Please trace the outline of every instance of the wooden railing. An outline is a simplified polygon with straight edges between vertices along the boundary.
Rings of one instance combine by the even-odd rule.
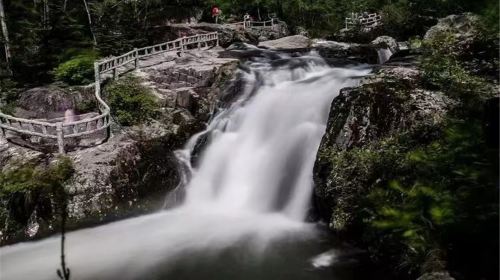
[[[362,14],[352,13],[351,17],[346,17],[345,20],[345,27],[346,29],[350,29],[356,26],[360,26],[366,28],[371,28],[376,26],[380,24],[382,19],[381,15],[376,13],[368,14]]]
[[[242,29],[251,28],[266,28],[273,29],[273,31],[278,24],[279,26],[279,21],[276,19],[270,19],[272,20],[264,21],[255,21],[247,20],[240,22],[233,23],[231,24],[237,26],[241,26],[244,28]]]
[[[215,42],[216,47],[220,44],[217,31],[212,33],[202,34],[187,37],[183,37],[175,40],[155,45],[137,49],[116,57],[112,57],[102,60],[94,62],[95,84],[95,96],[98,103],[99,111],[99,115],[88,117],[89,114],[84,115],[87,117],[77,121],[69,121],[65,118],[58,118],[50,120],[33,120],[15,117],[0,112],[0,127],[3,137],[6,137],[7,130],[24,135],[31,136],[37,136],[42,138],[53,139],[57,140],[58,150],[61,154],[65,152],[65,147],[64,140],[70,138],[76,138],[89,135],[106,129],[106,137],[104,141],[110,136],[110,127],[111,121],[110,108],[101,97],[101,86],[102,78],[101,74],[112,71],[114,79],[118,76],[119,68],[133,62],[136,70],[139,66],[139,59],[145,57],[169,51],[178,51],[183,52],[187,50],[188,46],[195,45],[199,49],[202,45],[207,46],[209,42]]]

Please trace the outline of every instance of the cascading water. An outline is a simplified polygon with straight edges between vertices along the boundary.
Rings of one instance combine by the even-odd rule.
[[[377,48],[378,62],[380,64],[382,64],[386,62],[390,59],[393,54],[393,52],[388,48],[379,48],[378,50]]]
[[[72,271],[72,279],[330,279],[333,271],[315,271],[309,260],[316,255],[330,248],[314,225],[303,222],[309,207],[312,188],[312,171],[317,150],[324,132],[331,102],[341,88],[355,85],[359,77],[368,74],[370,70],[364,67],[330,67],[316,54],[293,58],[282,56],[272,60],[263,58],[248,62],[243,73],[245,85],[237,99],[227,108],[214,117],[206,131],[194,137],[178,155],[183,173],[181,183],[186,193],[184,202],[177,208],[90,229],[75,231],[67,235],[67,262]],[[59,261],[59,239],[55,237],[45,240],[5,247],[0,250],[0,275],[2,279],[55,279]],[[198,136],[208,136],[208,142],[198,161],[197,168],[192,168],[190,158]],[[320,257],[322,263],[316,267],[325,267],[325,257]]]

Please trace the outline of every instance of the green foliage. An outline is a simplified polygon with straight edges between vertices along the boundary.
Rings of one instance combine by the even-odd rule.
[[[65,82],[71,85],[82,85],[90,83],[94,80],[94,62],[97,57],[93,54],[88,54],[84,55],[79,55],[65,62],[61,63],[58,67],[54,69],[54,75],[56,80]]]
[[[73,175],[74,171],[72,163],[70,159],[65,157],[61,157],[54,163],[46,167],[33,164],[23,164],[22,166],[4,171],[5,172],[0,173],[0,196],[7,196],[14,193],[36,191],[53,191],[62,188],[63,184]]]
[[[411,271],[420,271],[428,259],[429,255],[434,249],[461,248],[463,244],[457,243],[461,236],[475,236],[477,244],[496,244],[497,233],[488,231],[491,225],[498,222],[498,185],[497,178],[498,162],[494,157],[495,151],[488,147],[484,141],[484,132],[479,122],[450,122],[446,129],[443,137],[426,145],[412,149],[405,154],[405,158],[392,180],[388,181],[387,185],[374,188],[368,197],[370,213],[368,221],[375,235],[383,234],[385,238],[385,247],[398,247],[393,244],[403,245],[399,253],[402,266]],[[463,255],[453,256],[461,262],[470,257]]]
[[[422,60],[422,66],[424,83],[431,88],[441,90],[459,102],[455,108],[462,112],[457,112],[464,115],[475,113],[473,112],[481,109],[481,105],[485,98],[491,97],[495,94],[491,84],[487,82],[484,78],[474,75],[465,68],[465,64],[468,60],[463,51],[463,47],[454,35],[444,32],[431,39],[423,42],[424,52]]]
[[[158,104],[148,88],[140,84],[140,80],[138,78],[131,76],[126,76],[113,82],[109,85],[105,87],[105,91],[108,97],[108,104],[110,105],[112,114],[121,125],[128,126],[143,123],[156,115],[158,108]]]
[[[0,112],[2,112],[8,114],[12,114],[14,110],[19,93],[19,90],[17,89],[17,85],[12,79],[6,78],[0,78]]]

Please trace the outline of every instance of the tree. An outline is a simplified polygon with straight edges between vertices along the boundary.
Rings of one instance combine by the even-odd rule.
[[[7,70],[9,73],[11,72],[10,67],[11,54],[10,53],[10,44],[9,39],[8,30],[5,18],[5,13],[4,9],[3,0],[0,0],[0,22],[3,40],[4,42],[4,47],[6,64]]]

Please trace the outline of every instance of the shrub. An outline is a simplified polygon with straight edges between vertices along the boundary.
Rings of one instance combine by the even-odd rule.
[[[128,126],[143,123],[155,116],[157,112],[158,106],[155,99],[148,88],[140,84],[139,78],[127,76],[113,82],[104,88],[108,98],[108,102],[111,108],[111,112],[113,115],[121,125]]]
[[[8,78],[2,78],[4,79],[0,79],[0,112],[2,112],[8,114],[13,114],[19,94],[19,89],[15,87],[18,85],[12,80]]]
[[[74,173],[73,165],[70,159],[65,157],[61,157],[54,163],[45,167],[36,166],[35,164],[23,164],[21,167],[8,170],[0,173],[0,196],[7,195],[18,192],[27,192],[35,190],[55,190],[53,189],[62,187],[63,183],[69,179]]]
[[[17,165],[0,172],[0,220],[5,221],[5,225],[3,234],[0,238],[0,245],[4,242],[8,242],[13,240],[18,236],[25,234],[26,226],[35,211],[36,217],[48,222],[54,219],[55,211],[64,210],[67,203],[67,196],[64,185],[74,174],[74,170],[72,162],[69,158],[61,157],[55,162],[48,165],[33,163],[20,163]]]
[[[421,66],[423,71],[423,82],[430,88],[444,91],[448,95],[456,100],[460,101],[456,107],[461,111],[461,114],[473,114],[476,110],[481,110],[483,99],[493,96],[495,92],[489,82],[481,77],[472,74],[465,66],[468,61],[463,55],[460,44],[453,34],[443,32],[431,40],[427,40],[423,42],[424,53]]]
[[[441,270],[447,268],[465,271],[463,266],[474,267],[477,261],[470,250],[480,250],[483,255],[488,256],[488,266],[498,262],[498,256],[494,251],[498,246],[498,161],[495,157],[498,153],[498,148],[491,148],[485,143],[484,130],[480,120],[451,121],[447,124],[442,137],[426,145],[414,146],[406,152],[400,155],[403,159],[391,171],[380,169],[379,178],[393,178],[385,183],[372,189],[367,197],[365,222],[368,227],[366,233],[367,241],[378,245],[372,247],[375,253],[394,259],[405,269],[415,273]],[[474,272],[485,276],[492,272],[484,270]],[[403,142],[398,145],[409,146]]]
[[[66,83],[72,85],[81,85],[91,83],[94,79],[94,62],[97,57],[93,54],[82,54],[84,55],[79,55],[67,61],[60,64],[54,70],[55,79]]]

